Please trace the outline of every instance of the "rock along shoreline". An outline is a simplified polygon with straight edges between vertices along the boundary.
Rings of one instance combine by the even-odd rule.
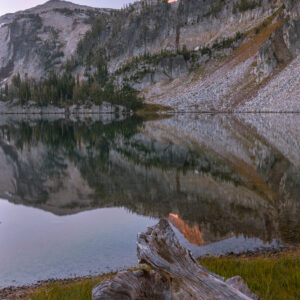
[[[127,110],[124,106],[118,105],[114,105],[104,101],[101,105],[74,105],[62,107],[53,106],[53,105],[42,106],[38,106],[33,102],[29,102],[28,105],[20,105],[14,101],[12,102],[0,102],[0,115],[13,114],[27,115],[30,114],[49,115],[54,114],[63,115],[61,114],[68,115],[97,114],[127,114],[132,112]]]

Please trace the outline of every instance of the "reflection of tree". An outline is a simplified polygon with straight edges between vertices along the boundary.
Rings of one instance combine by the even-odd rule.
[[[242,234],[248,237],[259,237],[267,242],[280,235],[283,240],[299,241],[298,231],[299,223],[295,217],[300,208],[297,203],[299,170],[291,165],[281,154],[271,148],[270,159],[261,159],[257,172],[265,186],[253,183],[250,176],[242,178],[241,172],[237,172],[226,159],[206,149],[180,145],[175,143],[157,140],[146,135],[140,129],[142,122],[141,118],[134,117],[123,121],[108,123],[84,121],[72,122],[67,120],[53,121],[21,122],[0,127],[0,146],[5,154],[13,163],[16,195],[21,199],[22,203],[65,214],[98,207],[122,206],[140,214],[156,217],[170,217],[170,211],[179,215],[183,224],[175,223],[196,243],[201,243],[200,232],[210,233],[208,243],[233,233]],[[59,191],[63,194],[66,178],[70,176],[71,169],[70,164],[78,170],[82,181],[90,188],[89,194],[72,199],[67,203],[56,202],[55,211],[48,203],[49,197]],[[275,196],[272,202],[266,201],[261,192],[266,185]],[[292,205],[287,205],[287,198]],[[245,178],[249,181],[245,185]]]
[[[37,146],[38,143],[42,143],[53,150],[59,150],[63,149],[68,152],[72,153],[76,148],[80,148],[83,146],[87,148],[94,148],[104,139],[111,142],[119,135],[129,138],[137,132],[137,127],[142,124],[142,119],[137,117],[133,117],[123,121],[110,123],[106,125],[101,122],[96,122],[80,121],[74,122],[67,120],[60,120],[54,121],[40,120],[33,123],[23,121],[15,125],[7,125],[1,127],[2,136],[6,136],[8,141],[13,141],[16,146],[19,150],[22,150],[24,146],[31,147]]]
[[[279,228],[280,236],[284,242],[287,242],[300,243],[300,207],[299,205],[291,205],[293,206],[283,207],[281,212],[280,213],[279,224]]]
[[[142,121],[138,118],[132,118],[122,122],[114,122],[106,126],[101,122],[73,122],[65,120],[53,121],[42,120],[32,123],[23,121],[14,125],[11,124],[1,127],[0,132],[1,146],[5,154],[13,161],[14,167],[14,172],[15,192],[19,198],[28,203],[46,203],[50,193],[54,193],[62,188],[64,178],[68,172],[68,166],[65,160],[70,160],[83,169],[83,177],[88,175],[94,169],[100,168],[104,170],[108,168],[110,145],[119,134],[129,137],[136,133],[138,127]],[[22,159],[26,151],[27,155],[32,150],[37,151],[39,155],[35,157],[31,157],[26,160]],[[53,183],[50,188],[47,184],[51,179]],[[89,168],[85,169],[83,164],[87,164]]]

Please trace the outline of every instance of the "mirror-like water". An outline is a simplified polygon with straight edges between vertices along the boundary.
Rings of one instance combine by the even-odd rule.
[[[196,255],[246,251],[261,247],[275,246],[279,243],[298,243],[300,238],[299,200],[300,188],[300,115],[247,114],[243,115],[186,115],[182,114],[146,121],[136,117],[123,120],[103,119],[65,120],[55,116],[50,119],[26,119],[18,117],[0,117],[0,197],[8,200],[0,200],[0,287],[31,283],[38,280],[100,273],[105,271],[135,265],[137,261],[135,248],[136,234],[163,217],[169,219],[183,243],[189,246]]]
[[[20,206],[14,206],[4,201],[0,201],[0,217],[2,221],[0,239],[3,243],[0,252],[0,282],[4,285],[20,285],[50,278],[62,278],[84,275],[89,275],[106,272],[125,266],[132,266],[137,264],[135,241],[137,232],[155,223],[153,219],[135,215],[121,208],[104,208],[69,216],[61,217],[32,208]]]

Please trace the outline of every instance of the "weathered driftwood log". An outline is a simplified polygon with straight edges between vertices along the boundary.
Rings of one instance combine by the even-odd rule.
[[[157,225],[152,228],[148,228],[148,232],[139,234],[137,246],[138,257],[141,263],[145,263],[151,267],[154,271],[148,271],[144,270],[133,272],[121,272],[114,279],[105,281],[93,289],[93,300],[97,300],[116,299],[120,300],[124,299],[140,300],[153,299],[169,300],[199,299],[219,300],[224,299],[259,299],[255,295],[251,293],[246,283],[238,276],[230,279],[225,282],[223,278],[209,271],[197,263],[191,254],[190,251],[180,245],[179,241],[167,220],[162,219]]]

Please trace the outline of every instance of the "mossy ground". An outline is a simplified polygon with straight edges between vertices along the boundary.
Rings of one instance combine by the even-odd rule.
[[[247,282],[251,290],[263,299],[269,300],[273,299],[279,300],[300,299],[300,250],[295,250],[273,255],[267,254],[263,254],[252,257],[235,257],[205,258],[199,259],[199,263],[215,273],[228,278],[239,275]],[[27,299],[36,300],[84,300],[91,299],[91,291],[94,286],[107,278],[111,278],[114,274],[107,274],[95,278],[78,280],[74,282],[70,281],[53,283],[48,286],[42,287],[32,293]]]

